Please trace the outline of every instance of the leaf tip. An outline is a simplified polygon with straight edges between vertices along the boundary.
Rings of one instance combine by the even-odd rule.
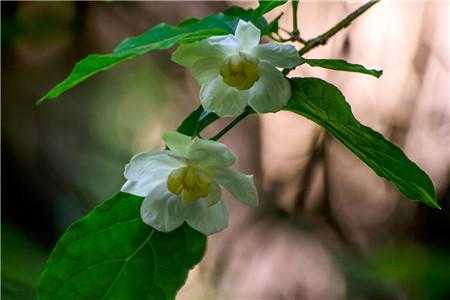
[[[429,203],[429,206],[436,209],[441,210],[442,210],[442,207],[440,206],[439,205],[437,202],[433,201],[434,202]]]
[[[35,108],[36,107],[37,107],[41,105],[43,101],[44,102],[46,98],[46,96],[44,96],[40,98],[34,103]]]
[[[374,70],[376,74],[376,77],[379,78],[383,75],[383,70]]]
[[[440,210],[442,210],[442,208],[438,203],[435,194],[432,195],[434,196],[431,196],[427,194],[424,200],[424,203],[428,205],[429,207],[434,208]]]

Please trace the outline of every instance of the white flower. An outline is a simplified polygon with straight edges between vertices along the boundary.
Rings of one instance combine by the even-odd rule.
[[[259,44],[261,35],[260,30],[251,23],[240,20],[236,28],[235,35],[216,36],[197,42],[180,45],[172,56],[173,61],[190,69],[201,86],[200,99],[203,106],[206,110],[214,112],[221,116],[235,116],[241,113],[248,104],[257,112],[262,113],[279,111],[287,102],[292,94],[289,82],[277,68],[291,68],[300,64],[301,60],[294,46],[290,45],[269,43],[265,44]]]
[[[163,139],[170,150],[143,153],[135,156],[125,168],[124,175],[127,181],[122,188],[123,192],[145,197],[141,207],[141,217],[145,223],[160,231],[166,232],[171,231],[182,225],[185,220],[192,227],[205,234],[211,234],[222,230],[228,226],[228,214],[227,209],[221,198],[221,186],[228,190],[236,199],[247,205],[256,206],[258,202],[256,190],[253,181],[253,176],[238,172],[230,168],[234,163],[236,159],[232,152],[224,145],[217,142],[195,138],[194,139],[176,132],[172,132],[163,134]]]

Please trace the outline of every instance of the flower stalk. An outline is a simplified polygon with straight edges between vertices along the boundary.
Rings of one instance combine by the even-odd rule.
[[[254,112],[251,108],[247,106],[245,110],[239,115],[234,119],[218,133],[209,140],[217,141],[230,130],[235,126],[242,120],[244,119],[250,114]]]

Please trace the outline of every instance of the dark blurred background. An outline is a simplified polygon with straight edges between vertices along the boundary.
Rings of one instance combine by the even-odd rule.
[[[231,212],[231,223],[228,230],[210,237],[206,258],[190,275],[188,282],[179,295],[179,299],[237,299],[242,300],[295,299],[450,299],[450,188],[449,3],[445,1],[382,1],[327,44],[308,53],[309,58],[341,58],[385,71],[379,80],[364,75],[326,71],[301,66],[295,75],[321,77],[340,87],[359,119],[402,147],[433,178],[443,210],[439,211],[407,200],[314,124],[287,112],[248,118],[222,140],[239,155],[239,170],[256,174],[261,201],[259,209],[245,207],[229,198],[227,202]],[[2,299],[34,299],[38,276],[53,246],[68,225],[88,212],[98,203],[116,192],[124,181],[122,168],[134,153],[161,147],[160,133],[173,130],[197,103],[198,86],[187,72],[170,61],[170,51],[155,52],[135,59],[95,76],[52,102],[35,107],[35,101],[69,73],[74,64],[88,54],[109,52],[125,37],[139,34],[159,22],[175,23],[192,16],[200,17],[224,9],[236,2],[1,2],[2,192],[2,254]],[[359,6],[362,2],[306,2],[300,4],[300,32],[305,39],[321,33]],[[286,11],[280,26],[291,29],[291,9],[288,4],[270,14],[269,20]],[[245,7],[256,7],[256,2],[237,2]],[[212,133],[225,123],[219,122],[207,131]]]

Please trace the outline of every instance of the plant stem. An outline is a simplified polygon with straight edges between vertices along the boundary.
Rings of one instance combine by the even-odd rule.
[[[298,10],[299,0],[292,0],[293,19],[293,25],[292,38],[296,40],[298,40],[300,36],[299,30],[298,27]]]
[[[277,32],[274,34],[277,34],[279,38],[275,37],[272,33],[271,38],[274,40],[278,42],[289,42],[287,41],[298,42],[304,44],[307,42],[301,38],[298,26],[298,12],[299,0],[292,0],[291,3],[292,3],[292,7],[293,30],[289,31],[280,27],[278,29],[288,34],[289,38],[282,38]],[[276,18],[278,19],[283,15],[281,14]]]
[[[329,39],[341,30],[345,28],[351,24],[351,22],[361,15],[380,0],[372,0],[363,5],[343,19],[341,21],[324,33],[310,40],[304,41],[300,38],[298,27],[298,19],[297,14],[298,4],[298,0],[292,0],[293,16],[293,31],[291,34],[291,40],[296,40],[301,41],[305,46],[298,51],[300,56],[306,53],[320,45],[325,45]],[[210,139],[216,141],[224,135],[242,120],[254,111],[248,107],[239,115],[224,128],[218,133]],[[296,68],[287,69],[283,69],[283,73],[285,76],[291,71]]]
[[[239,115],[234,119],[225,127],[218,133],[209,140],[211,140],[216,141],[222,137],[224,135],[242,120],[254,111],[251,108],[247,107],[246,108],[240,115]]]
[[[351,22],[361,15],[380,0],[373,0],[368,2],[354,11],[345,18],[341,20],[341,21],[324,33],[315,38],[306,41],[305,46],[298,51],[300,56],[304,54],[314,48],[320,45],[325,45],[329,39],[341,30],[345,28],[351,24]]]

